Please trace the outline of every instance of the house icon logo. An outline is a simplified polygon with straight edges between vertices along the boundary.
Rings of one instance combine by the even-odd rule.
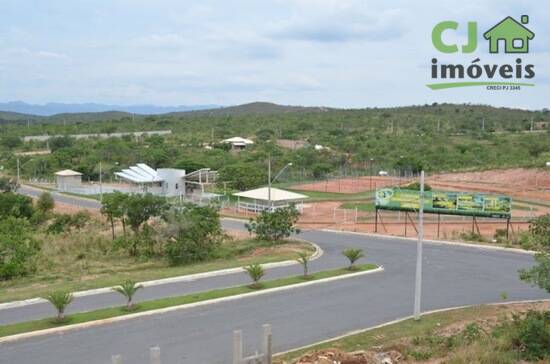
[[[526,27],[525,25],[529,23],[529,17],[526,15],[521,15],[521,23],[509,16],[504,19],[500,22],[484,33],[484,38],[489,40],[489,49],[490,53],[498,53],[503,50],[506,53],[529,53],[529,41],[534,38],[535,34]]]

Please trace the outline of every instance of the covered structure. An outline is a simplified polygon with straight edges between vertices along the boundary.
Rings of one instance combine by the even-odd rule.
[[[232,148],[232,149],[236,149],[239,150],[244,149],[248,146],[254,144],[252,140],[240,137],[234,137],[223,140],[222,143],[231,144]]]
[[[156,195],[161,195],[169,197],[179,196],[185,193],[185,170],[169,168],[163,168],[156,170],[143,163],[138,163],[137,165],[131,166],[127,169],[115,173],[115,175],[139,188],[136,192],[149,192]]]
[[[56,183],[56,190],[63,192],[67,192],[80,187],[82,183],[82,173],[73,170],[67,169],[65,170],[59,171],[55,173]]]
[[[273,210],[290,206],[292,204],[294,204],[297,210],[301,212],[303,211],[303,203],[309,196],[272,187],[262,187],[247,191],[235,193],[232,195],[238,197],[237,210],[242,210],[256,212],[260,212],[266,210]]]
[[[143,163],[139,163],[135,165],[114,174],[135,187],[134,192],[143,193],[148,193],[169,197],[185,197],[203,200],[209,195],[205,193],[205,188],[216,184],[218,173],[209,168],[205,168],[186,174],[186,170],[171,168],[160,168],[156,170]]]

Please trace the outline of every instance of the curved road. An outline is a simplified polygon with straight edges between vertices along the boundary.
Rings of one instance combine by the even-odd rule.
[[[312,269],[317,270],[346,264],[340,253],[345,247],[361,247],[368,253],[368,260],[384,266],[384,272],[259,296],[175,311],[106,325],[0,344],[0,362],[53,364],[66,363],[108,363],[112,354],[122,354],[124,363],[148,363],[148,347],[160,345],[163,363],[225,364],[231,361],[232,330],[243,329],[245,340],[245,352],[250,353],[259,348],[258,336],[262,323],[271,323],[273,327],[275,351],[281,351],[410,315],[412,311],[416,245],[411,241],[323,231],[309,231],[300,235],[306,239],[315,242],[325,250],[323,257],[312,263]],[[426,243],[424,253],[423,310],[500,301],[500,293],[506,292],[510,300],[537,299],[550,298],[549,294],[525,284],[518,279],[517,270],[533,264],[532,256],[525,254],[468,247]],[[142,300],[148,295],[180,294],[209,287],[240,283],[247,277],[237,274],[172,285],[168,284],[144,290]],[[7,310],[0,313],[2,320],[14,320],[13,315],[27,319],[33,315],[52,314],[39,305],[23,307],[27,311]],[[299,266],[269,270],[267,278],[301,272]],[[82,309],[97,302],[83,300],[74,305],[82,305]],[[239,223],[225,221],[224,226],[238,227]],[[95,297],[108,303],[111,295]]]

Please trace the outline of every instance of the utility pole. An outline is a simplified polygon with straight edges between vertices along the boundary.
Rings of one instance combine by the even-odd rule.
[[[101,202],[103,197],[102,180],[102,163],[100,160],[99,165],[99,178],[100,196],[100,200]]]
[[[419,224],[418,231],[417,254],[416,264],[415,283],[414,308],[414,320],[420,320],[421,302],[422,274],[422,261],[423,239],[423,224],[424,202],[424,170],[421,171],[420,182],[419,209]]]
[[[442,120],[438,119],[437,130],[438,134],[440,131],[441,121]]]
[[[20,184],[20,161],[18,157],[17,159],[17,174],[16,181],[18,187]]]
[[[268,206],[269,212],[271,209],[271,152],[268,156]]]
[[[483,116],[482,121],[482,132],[485,132],[485,119]]]
[[[531,118],[530,131],[533,132],[534,130],[534,120],[532,116]]]

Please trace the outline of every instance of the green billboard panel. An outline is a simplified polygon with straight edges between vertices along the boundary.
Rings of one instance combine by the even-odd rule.
[[[466,192],[446,192],[426,191],[424,198],[424,211],[428,213],[434,213],[471,216],[505,218],[509,218],[511,215],[512,198],[508,196]],[[395,188],[384,188],[376,190],[376,207],[379,209],[402,211],[419,211],[420,203],[419,191]]]

